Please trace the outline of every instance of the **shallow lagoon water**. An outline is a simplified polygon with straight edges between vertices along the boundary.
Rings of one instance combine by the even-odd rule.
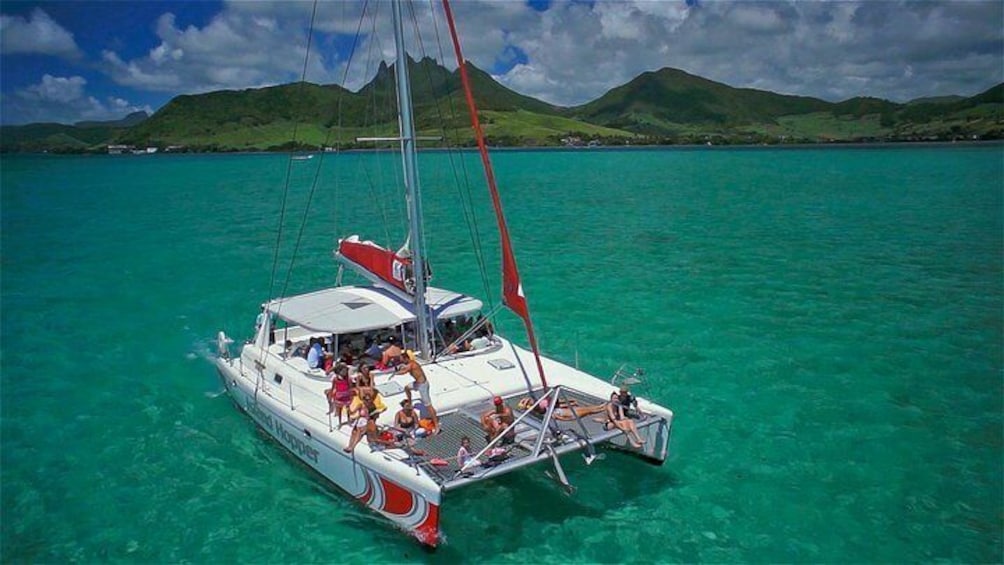
[[[648,369],[641,392],[677,412],[670,459],[658,468],[615,452],[588,468],[575,456],[565,461],[577,494],[566,497],[536,468],[449,494],[442,509],[447,543],[432,554],[324,482],[255,429],[224,395],[208,357],[217,330],[247,337],[263,299],[331,284],[337,271],[329,255],[337,237],[357,232],[387,243],[401,236],[403,206],[368,183],[390,185],[395,157],[387,154],[352,154],[295,164],[280,155],[97,157],[2,156],[2,227],[2,554],[5,561],[232,561],[311,562],[340,559],[522,562],[919,561],[996,562],[1002,560],[1002,407],[1004,148],[995,146],[505,152],[493,155],[534,320],[545,352],[604,376],[624,362]],[[464,217],[467,193],[450,187],[449,155],[429,152],[421,161],[435,284],[484,296]],[[466,169],[490,278],[498,272],[495,237],[474,154],[452,158]],[[287,170],[292,172],[275,277],[276,230]],[[521,340],[517,319],[499,320],[505,334]],[[303,236],[296,242],[308,197],[312,200]],[[309,193],[318,166],[324,180]],[[284,277],[296,246],[293,275]]]

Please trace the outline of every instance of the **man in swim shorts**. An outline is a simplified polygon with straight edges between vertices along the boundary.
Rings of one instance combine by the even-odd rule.
[[[481,423],[482,427],[486,433],[486,441],[490,441],[506,430],[507,427],[514,423],[514,417],[510,408],[506,406],[503,399],[496,395],[493,399],[493,408],[486,411],[481,415]],[[511,443],[515,438],[515,430],[511,428],[501,442],[502,444]]]
[[[418,391],[420,397],[423,405],[428,411],[429,418],[432,420],[435,432],[433,433],[438,433],[439,427],[438,417],[431,401],[430,388],[424,371],[418,362],[413,351],[407,350],[405,354],[406,363],[395,374],[410,374],[414,380],[413,382],[405,386],[405,391],[407,400],[412,401],[412,391]]]

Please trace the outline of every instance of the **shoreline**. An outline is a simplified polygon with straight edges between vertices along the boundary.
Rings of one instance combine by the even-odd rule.
[[[720,144],[625,145],[573,146],[489,146],[490,152],[577,152],[658,151],[741,150],[745,151],[787,149],[795,150],[812,149],[858,149],[862,150],[890,148],[992,146],[1004,146],[1004,139],[983,140],[932,141],[886,141],[762,144]],[[321,151],[273,151],[263,150],[241,151],[159,151],[155,153],[137,155],[129,153],[113,154],[98,152],[0,151],[0,156],[101,156],[121,158],[147,158],[161,156],[200,155],[321,155],[336,155],[340,153],[376,153],[397,152],[398,148],[355,148],[331,152]],[[477,147],[461,147],[445,148],[432,147],[417,149],[421,152],[478,152]]]

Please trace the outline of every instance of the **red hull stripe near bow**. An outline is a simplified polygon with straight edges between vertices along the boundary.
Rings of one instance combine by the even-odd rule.
[[[547,385],[529,313],[527,302],[523,291],[511,242],[483,133],[479,119],[456,29],[449,0],[442,0],[445,13],[454,47],[455,53],[473,128],[490,192],[500,234],[502,253],[503,291],[503,303],[523,319],[542,384],[547,389]]]
[[[382,510],[390,514],[403,515],[410,513],[414,506],[414,496],[412,492],[382,477],[380,477],[384,492],[384,504]]]
[[[423,543],[432,547],[437,547],[439,540],[439,506],[430,503],[428,506],[428,513],[424,521],[414,529],[415,536]]]

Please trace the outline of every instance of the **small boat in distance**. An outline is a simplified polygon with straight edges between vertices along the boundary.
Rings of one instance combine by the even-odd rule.
[[[291,160],[298,161],[306,161],[312,159],[313,159],[314,155],[312,154],[308,154],[304,155],[294,155]]]
[[[575,491],[562,467],[561,456],[579,452],[591,466],[598,458],[598,447],[618,449],[658,464],[666,461],[674,412],[649,399],[633,397],[628,387],[639,382],[640,371],[621,370],[606,380],[540,354],[459,43],[448,0],[442,1],[498,227],[502,272],[502,304],[489,309],[476,297],[431,285],[425,243],[425,226],[418,180],[416,136],[404,37],[403,0],[393,2],[398,136],[408,224],[408,237],[397,251],[353,235],[342,238],[333,254],[344,268],[356,273],[365,284],[343,284],[302,294],[269,298],[261,306],[252,337],[232,353],[233,340],[221,331],[218,335],[217,371],[234,403],[281,445],[336,486],[431,547],[444,539],[439,524],[447,496],[458,489],[539,464],[549,467],[548,475],[567,493]],[[524,323],[528,347],[519,346],[495,331],[493,321],[505,306]]]

